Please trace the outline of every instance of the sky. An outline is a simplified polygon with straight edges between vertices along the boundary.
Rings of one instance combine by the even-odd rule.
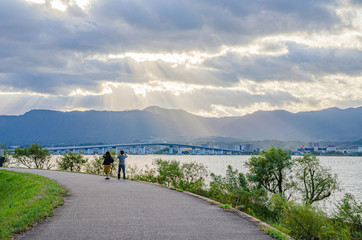
[[[258,111],[286,110],[291,112],[314,111],[332,107],[345,108],[362,106],[362,0],[175,0],[0,0],[0,115],[19,115],[34,109],[47,109],[63,111],[90,110],[122,111],[157,106],[170,109],[182,109],[195,114],[208,117],[241,116]]]

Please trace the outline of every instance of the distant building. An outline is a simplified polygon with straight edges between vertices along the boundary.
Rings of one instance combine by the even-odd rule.
[[[317,142],[309,142],[309,148],[319,148],[319,143]]]
[[[235,150],[238,151],[243,151],[244,150],[244,146],[241,144],[239,145],[235,145]]]
[[[220,148],[223,149],[232,149],[233,148],[232,145],[228,144],[220,144]]]
[[[336,151],[337,150],[336,147],[332,146],[327,146],[326,149],[327,152]]]
[[[358,147],[358,152],[362,152],[362,147]]]
[[[326,148],[314,147],[309,147],[307,148],[303,145],[302,144],[301,148],[300,148],[296,150],[300,153],[311,153],[315,152],[322,153],[326,152],[327,149]]]
[[[252,144],[245,144],[244,147],[245,147],[245,151],[251,151],[252,149]]]
[[[220,143],[219,148],[224,149],[228,148],[227,147],[227,145],[225,144],[221,144]]]

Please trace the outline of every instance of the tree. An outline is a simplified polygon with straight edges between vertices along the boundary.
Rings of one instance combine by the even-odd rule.
[[[293,160],[291,159],[291,155],[290,151],[284,150],[280,148],[274,148],[272,145],[269,150],[263,150],[260,154],[256,156],[252,156],[245,164],[249,169],[248,178],[251,182],[257,183],[259,187],[263,187],[269,191],[273,193],[277,193],[285,195],[286,190],[290,189],[293,184],[293,182],[287,177],[293,165]]]
[[[315,155],[306,154],[302,157],[296,159],[297,166],[297,170],[296,176],[299,182],[297,189],[301,192],[305,204],[311,204],[314,202],[322,200],[328,197],[335,191],[339,189],[339,184],[338,180],[337,175],[332,173],[331,169],[321,166],[320,161]]]
[[[49,169],[50,168],[51,168],[50,162],[51,154],[47,149],[42,149],[42,146],[36,143],[30,145],[32,146],[28,147],[24,147],[24,149],[18,148],[15,149],[13,156],[18,162],[18,163],[22,164],[30,169],[34,164],[36,169],[42,169],[45,167]]]
[[[68,151],[68,153],[63,154],[60,160],[57,160],[57,165],[58,163],[59,167],[61,170],[80,171],[82,167],[87,161],[83,156],[83,153],[75,153]]]

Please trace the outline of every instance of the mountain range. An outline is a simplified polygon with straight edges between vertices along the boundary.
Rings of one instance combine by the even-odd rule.
[[[18,116],[0,116],[0,143],[8,146],[13,145],[28,145],[36,142],[43,145],[64,145],[88,143],[124,143],[128,142],[176,140],[183,141],[189,141],[196,138],[213,136],[234,138],[252,141],[274,139],[285,141],[301,140],[306,141],[350,141],[362,139],[362,107],[345,109],[332,108],[319,111],[292,113],[285,111],[260,111],[240,117],[233,117],[211,118],[197,116],[182,110],[166,109],[155,107],[149,107],[143,110],[121,111],[79,111],[65,112],[46,110],[33,110]]]

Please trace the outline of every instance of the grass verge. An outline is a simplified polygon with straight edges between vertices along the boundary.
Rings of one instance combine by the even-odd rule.
[[[4,170],[0,170],[0,239],[11,239],[16,234],[24,231],[32,227],[35,223],[40,221],[49,216],[53,216],[53,209],[58,206],[63,204],[64,202],[63,196],[65,196],[66,192],[56,181],[38,175],[26,173],[15,172]]]

